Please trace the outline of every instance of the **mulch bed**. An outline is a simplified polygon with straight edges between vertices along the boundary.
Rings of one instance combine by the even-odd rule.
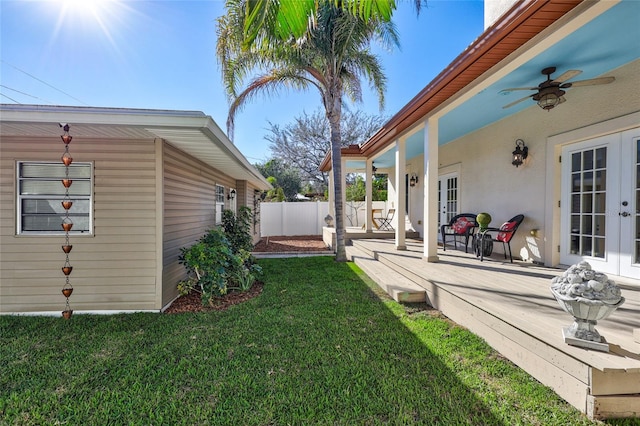
[[[172,314],[188,312],[206,312],[215,310],[220,311],[225,310],[234,305],[239,304],[258,296],[263,291],[264,282],[257,281],[247,292],[232,292],[222,297],[215,298],[213,306],[203,306],[200,293],[193,291],[188,295],[179,297],[163,312],[167,314]]]
[[[227,309],[232,306],[246,301],[258,296],[263,290],[264,283],[257,281],[248,292],[232,292],[222,297],[216,298],[213,306],[203,306],[201,300],[201,294],[197,292],[193,292],[185,296],[182,296],[175,300],[163,313],[170,314],[189,312],[205,312],[215,310],[221,311]],[[261,253],[298,252],[319,252],[328,250],[325,245],[320,236],[276,236],[261,239],[254,247],[254,252]]]
[[[272,237],[263,237],[254,247],[254,252],[259,253],[297,252],[311,252],[326,251],[328,250],[323,241],[321,236],[274,236]]]

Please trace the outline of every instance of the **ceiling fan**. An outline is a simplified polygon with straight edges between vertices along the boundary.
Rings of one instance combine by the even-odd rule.
[[[569,70],[564,73],[555,79],[551,79],[551,75],[556,71],[556,67],[547,67],[540,72],[547,76],[547,80],[542,82],[536,87],[524,87],[503,89],[499,93],[506,93],[517,90],[536,90],[537,92],[533,94],[517,100],[504,106],[503,109],[513,106],[527,99],[532,98],[543,109],[547,111],[566,101],[564,94],[566,93],[565,89],[576,87],[594,85],[608,84],[614,81],[615,77],[603,77],[572,82],[566,82],[581,73],[581,70]]]

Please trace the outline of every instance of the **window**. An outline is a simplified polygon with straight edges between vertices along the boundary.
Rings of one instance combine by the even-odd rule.
[[[222,223],[222,211],[224,210],[225,196],[225,190],[224,186],[216,185],[215,213],[215,223],[218,224]]]
[[[64,234],[61,224],[67,213],[61,204],[65,196],[65,189],[60,180],[66,177],[66,166],[60,163],[19,162],[17,166],[17,195],[17,234]],[[69,217],[73,222],[72,234],[92,233],[92,167],[91,163],[74,163],[69,166],[69,178],[73,181],[69,189],[69,197],[73,204],[69,212]]]

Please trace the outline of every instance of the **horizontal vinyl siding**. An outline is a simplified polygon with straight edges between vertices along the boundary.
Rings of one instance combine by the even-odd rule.
[[[161,308],[155,303],[156,285],[156,215],[155,150],[153,140],[109,140],[74,138],[68,149],[75,162],[94,162],[94,184],[94,236],[69,236],[73,249],[68,257],[73,270],[69,277],[74,290],[69,300],[72,310],[147,310]],[[60,311],[65,307],[65,297],[60,293],[66,281],[61,269],[66,260],[60,246],[64,243],[64,236],[15,236],[15,161],[59,161],[64,149],[62,142],[53,138],[3,138],[0,144],[0,171],[2,179],[0,186],[0,241],[1,245],[0,268],[0,312],[27,312]]]
[[[178,261],[181,248],[190,246],[203,236],[208,230],[214,227],[215,184],[223,185],[227,189],[235,186],[235,180],[231,179],[212,168],[165,143],[163,155],[164,162],[163,181],[164,188],[163,249],[163,279],[162,304],[166,305],[178,295],[176,286],[178,282],[186,277],[186,270]]]

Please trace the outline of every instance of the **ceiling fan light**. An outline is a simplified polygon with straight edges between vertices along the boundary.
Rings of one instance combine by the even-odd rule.
[[[558,96],[554,93],[547,93],[540,96],[540,97],[537,102],[537,103],[541,108],[545,110],[549,110],[555,107],[560,101]]]

